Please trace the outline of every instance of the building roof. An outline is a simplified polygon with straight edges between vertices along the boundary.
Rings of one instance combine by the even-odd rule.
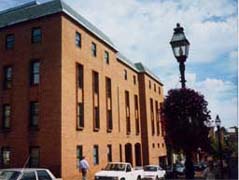
[[[117,54],[117,58],[118,60],[126,65],[132,69],[137,72],[140,72],[138,70],[132,62],[127,58],[119,52]]]
[[[136,63],[134,64],[136,68],[137,68],[139,73],[145,73],[152,78],[162,85],[163,85],[163,84],[159,78],[151,71],[145,66],[141,63]]]
[[[53,0],[48,2],[40,4],[36,1],[29,2],[22,5],[11,8],[0,12],[0,28],[2,28],[31,20],[50,15],[62,12],[66,14],[76,21],[85,28],[101,40],[103,41],[112,48],[118,52],[117,55],[117,59],[132,69],[137,72],[144,72],[146,73],[161,84],[162,84],[158,77],[155,75],[147,68],[141,63],[137,63],[135,64],[133,63],[127,58],[119,52],[113,43],[108,36],[107,36],[95,26],[86,19],[79,14],[62,0]]]
[[[117,50],[110,38],[108,37],[101,31],[91,23],[83,17],[80,15],[68,5],[64,2],[60,0],[54,0],[52,1],[40,4],[35,1],[31,2],[12,8],[5,10],[0,12],[0,28],[6,27],[12,25],[23,22],[50,15],[61,12],[63,12],[75,20],[93,34],[114,49]]]

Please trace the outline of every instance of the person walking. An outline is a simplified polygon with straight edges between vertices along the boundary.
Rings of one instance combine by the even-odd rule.
[[[87,173],[89,169],[89,164],[85,158],[84,155],[80,161],[79,166],[82,173],[82,180],[87,180]]]

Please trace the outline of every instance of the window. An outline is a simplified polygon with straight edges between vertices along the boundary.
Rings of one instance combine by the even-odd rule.
[[[40,157],[40,148],[38,147],[30,147],[30,152],[29,167],[31,168],[35,168],[39,167]]]
[[[136,95],[134,95],[135,110],[135,117],[136,131],[136,135],[139,135],[140,131],[140,127],[139,116],[138,108],[139,110],[138,105],[138,96]]]
[[[99,130],[100,126],[99,119],[99,107],[94,107],[94,115],[93,113],[94,117],[94,130]]]
[[[156,84],[154,84],[154,90],[156,93]]]
[[[77,64],[77,80],[78,88],[83,89],[84,80],[83,75],[83,66],[81,64]]]
[[[155,101],[155,110],[156,114],[155,112],[156,116],[156,128],[157,134],[159,137],[160,133],[160,115],[159,110],[160,112],[158,105],[158,101]]]
[[[77,168],[79,168],[79,163],[83,156],[83,146],[82,145],[78,145],[77,148],[77,153],[76,151],[77,155],[76,153],[77,159]]]
[[[155,144],[153,142],[152,147],[155,148]]]
[[[2,125],[3,129],[9,129],[10,128],[10,124],[11,112],[11,106],[8,104],[4,104],[3,107],[3,117],[2,115],[3,119],[2,123],[4,123]]]
[[[149,89],[151,89],[151,81],[149,79]]]
[[[137,76],[133,75],[133,82],[135,86],[136,84],[136,77]]]
[[[11,152],[9,147],[2,147],[1,152],[1,163],[2,167],[9,167],[10,165]]]
[[[126,115],[126,133],[129,134],[130,134],[131,130],[130,117],[130,107],[129,92],[127,91],[125,91],[125,105],[126,111],[125,109]]]
[[[127,80],[127,70],[124,70],[124,79]]]
[[[111,95],[112,97],[111,90],[111,79],[107,77],[106,78],[106,111],[107,115],[106,113],[107,123],[107,131],[109,132],[113,129],[112,114],[112,99]]]
[[[158,93],[161,94],[161,89],[162,88],[158,87]]]
[[[155,129],[154,120],[154,113],[153,104],[153,100],[154,99],[150,98],[150,105],[151,117],[151,121],[152,135],[156,134],[155,133]]]
[[[122,155],[122,145],[120,143],[119,148],[120,158],[120,162],[124,161],[123,160]]]
[[[29,172],[24,172],[22,178],[20,179],[25,180],[36,180],[35,172],[33,171]]]
[[[99,109],[99,74],[97,72],[93,71],[92,77],[94,78],[92,79],[93,85],[93,124],[94,130],[98,131],[100,127]]]
[[[52,180],[52,179],[48,173],[47,171],[43,170],[37,170],[38,180]]]
[[[4,77],[3,82],[3,88],[6,89],[10,89],[12,86],[12,67],[11,66],[8,66],[4,67],[4,74],[3,79]]]
[[[76,32],[75,38],[75,42],[77,47],[81,47],[81,34],[78,32]]]
[[[79,104],[78,102],[77,109],[77,128],[80,129],[84,128],[84,105],[81,101]]]
[[[108,162],[112,162],[112,145],[107,145],[107,158]]]
[[[31,63],[31,67],[30,80],[30,84],[33,85],[38,85],[40,82],[40,62],[38,61],[34,61]]]
[[[92,42],[91,48],[92,56],[95,57],[97,56],[97,49],[96,44]]]
[[[6,36],[6,40],[5,45],[6,49],[13,49],[14,48],[15,40],[15,36],[12,34],[10,34]]]
[[[42,35],[41,28],[37,27],[38,28],[33,28],[32,31],[32,43],[40,43],[42,39]]]
[[[94,165],[98,165],[99,163],[99,150],[98,145],[94,145],[93,148],[93,161]]]
[[[38,127],[39,123],[39,102],[33,101],[34,102],[30,102],[30,127]]]
[[[109,64],[109,54],[106,50],[104,53],[104,60],[106,64]]]
[[[93,89],[94,93],[98,94],[99,92],[99,74],[97,72],[93,71]]]

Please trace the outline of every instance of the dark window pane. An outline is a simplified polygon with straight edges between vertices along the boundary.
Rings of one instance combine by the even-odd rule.
[[[12,86],[12,67],[10,66],[6,66],[8,67],[4,67],[4,75],[3,79],[4,77],[3,82],[3,88],[6,89],[10,89]]]
[[[2,120],[3,124],[3,128],[7,129],[10,128],[10,124],[11,112],[11,106],[8,104],[4,104],[3,107],[3,122]]]
[[[31,147],[30,150],[30,154],[29,167],[34,168],[40,167],[39,166],[39,161],[40,153],[40,149],[37,147]]]
[[[97,53],[97,51],[96,44],[92,42],[91,48],[92,56],[96,57]]]
[[[98,145],[94,145],[93,150],[93,161],[94,165],[100,164],[99,163],[99,152]]]
[[[31,68],[31,78],[30,76],[31,80],[31,85],[36,85],[40,83],[40,62],[38,61],[34,61],[33,63],[32,61]]]
[[[9,167],[10,166],[10,162],[11,152],[9,147],[2,147],[1,156],[1,163],[3,167]]]
[[[79,168],[79,163],[83,156],[83,147],[84,146],[81,145],[77,146],[77,168]]]
[[[33,127],[37,127],[39,122],[39,110],[40,112],[39,107],[39,102],[31,102],[30,105],[30,126]]]
[[[108,162],[112,162],[112,145],[107,145],[107,156]]]
[[[136,84],[136,76],[134,74],[133,79],[134,84]]]
[[[79,128],[83,128],[84,126],[84,105],[81,101],[81,103],[78,103],[77,116],[78,129]]]
[[[37,43],[41,42],[42,37],[42,33],[40,28],[33,28],[32,31],[32,43]]]
[[[109,64],[109,54],[106,50],[104,53],[104,60],[106,64]]]
[[[124,79],[127,80],[127,70],[124,70]]]
[[[99,90],[99,76],[97,72],[93,72],[93,87],[94,93],[98,94]]]
[[[81,34],[78,32],[76,32],[75,41],[77,47],[81,47]]]
[[[77,73],[78,87],[81,89],[83,89],[83,81],[84,83],[83,78],[83,66],[79,64],[77,66]]]
[[[94,125],[95,129],[99,129],[100,128],[99,115],[99,107],[94,107]]]
[[[6,43],[5,41],[6,45],[6,49],[12,49],[14,47],[15,39],[14,35],[12,33],[11,35],[7,35],[6,38]]]

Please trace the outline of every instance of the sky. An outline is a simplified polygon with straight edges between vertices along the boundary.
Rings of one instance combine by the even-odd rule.
[[[118,49],[123,54],[133,62],[142,62],[155,74],[160,78],[164,85],[164,94],[166,95],[169,89],[181,87],[178,64],[174,57],[169,43],[173,34],[173,30],[178,22],[184,27],[185,34],[190,42],[190,47],[189,56],[186,63],[186,86],[195,90],[202,94],[208,102],[208,108],[211,112],[211,116],[214,121],[217,114],[219,115],[223,126],[229,127],[238,125],[238,31],[238,4],[237,0],[152,0],[86,0],[63,0],[80,14],[90,21],[107,35],[108,35]],[[0,0],[0,11],[21,4],[32,0]],[[37,0],[42,3],[50,0]]]

